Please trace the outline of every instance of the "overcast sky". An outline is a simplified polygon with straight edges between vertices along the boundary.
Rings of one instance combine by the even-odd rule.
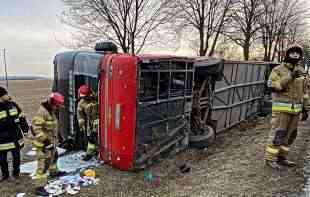
[[[30,75],[35,74],[35,75],[50,76],[52,75],[53,67],[53,58],[56,53],[66,50],[57,40],[63,39],[67,36],[64,27],[61,23],[59,17],[64,8],[61,0],[1,0],[0,17],[0,22],[1,26],[0,33],[0,49],[4,48],[7,50],[6,57],[7,55],[8,74]],[[4,74],[3,52],[1,49],[0,64],[0,75]]]
[[[70,34],[67,26],[63,25],[60,20],[60,16],[65,7],[61,1],[62,0],[1,0],[0,17],[0,75],[4,75],[3,49],[5,48],[9,75],[38,75],[50,77],[53,75],[53,61],[54,57],[57,53],[70,50],[64,47],[60,44],[59,40],[63,42],[70,41]],[[181,51],[179,52],[182,54],[185,52]]]
[[[51,77],[53,73],[53,58],[58,53],[68,50],[61,45],[58,40],[65,42],[70,40],[68,28],[63,25],[60,21],[60,15],[65,8],[61,0],[1,0],[0,17],[0,75],[4,75],[3,48],[6,48],[6,53],[8,69],[8,73],[11,75],[38,75]],[[189,51],[182,49],[176,54],[189,54]]]

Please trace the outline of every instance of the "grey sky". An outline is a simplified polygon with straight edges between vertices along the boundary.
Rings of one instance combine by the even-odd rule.
[[[6,48],[7,52],[7,56],[8,70],[9,74],[30,75],[34,74],[37,75],[51,76],[53,69],[53,58],[56,53],[66,50],[56,41],[55,37],[60,40],[68,38],[68,35],[60,21],[59,16],[64,8],[61,0],[1,0],[0,17],[0,22],[1,26],[0,35],[0,49]],[[0,63],[0,75],[4,74],[4,67],[2,54],[1,50]]]
[[[8,73],[14,75],[14,74],[23,75],[41,75],[49,77],[53,75],[53,57],[59,52],[67,50],[57,40],[68,43],[70,38],[69,27],[62,24],[59,17],[65,8],[61,0],[1,0],[0,17],[0,75],[4,74],[3,52],[2,49],[6,47],[6,52],[8,68]],[[182,55],[184,52],[180,51]]]
[[[29,75],[41,75],[50,77],[53,73],[53,57],[58,53],[66,50],[56,39],[64,42],[69,41],[70,38],[68,28],[61,24],[59,17],[64,9],[64,6],[61,0],[1,0],[0,15],[0,26],[0,75],[4,74],[3,52],[2,49],[6,48],[7,52],[8,74]],[[194,52],[185,47],[175,52],[176,55],[192,54]]]

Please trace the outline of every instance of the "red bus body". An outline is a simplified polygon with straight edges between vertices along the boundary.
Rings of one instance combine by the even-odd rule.
[[[138,129],[141,134],[153,128],[138,128],[138,108],[141,112],[142,107],[138,107],[148,102],[140,102],[138,97],[139,93],[139,89],[141,74],[141,61],[147,65],[151,62],[157,63],[161,61],[165,62],[165,66],[169,65],[168,60],[176,61],[175,66],[180,63],[183,70],[189,68],[188,76],[193,74],[193,67],[192,60],[185,58],[180,58],[172,56],[159,56],[155,55],[139,56],[135,56],[124,54],[106,54],[101,61],[101,70],[99,84],[99,93],[100,147],[100,158],[106,163],[122,170],[131,170],[135,169],[135,165],[140,156],[136,153],[140,149],[137,135]],[[164,137],[166,147],[181,146],[181,141],[188,135],[188,124],[185,124],[184,118],[184,114],[185,99],[191,102],[191,92],[190,92],[186,96],[182,88],[183,95],[180,97],[175,97],[174,100],[180,99],[183,104],[179,105],[182,114],[179,116],[178,123],[176,121],[172,124],[170,119],[157,124],[167,125],[163,131],[173,131],[169,139]],[[156,155],[160,154],[160,150],[162,145],[158,145],[158,148],[154,147],[149,154],[152,156],[147,156],[147,160]],[[168,97],[161,102],[173,103]],[[161,75],[169,76],[167,73],[170,72],[171,78],[172,72],[167,70]],[[153,68],[149,71],[157,76]],[[189,80],[190,86],[189,91],[191,91],[191,85],[192,77]],[[160,99],[156,99],[160,106],[165,104],[160,104]],[[142,121],[140,112],[140,126]],[[187,75],[187,70],[182,74]],[[147,117],[149,112],[144,112]],[[182,78],[186,84],[185,77]],[[181,73],[180,69],[176,73]],[[166,86],[170,82],[165,82]],[[183,145],[187,146],[187,141]],[[189,117],[189,112],[186,116]],[[173,135],[179,135],[176,137]],[[174,92],[169,89],[169,91]],[[174,109],[169,109],[173,111]],[[178,131],[176,128],[178,126]],[[180,130],[185,130],[181,132]]]
[[[137,79],[137,57],[134,56],[114,54],[110,54],[105,56],[101,66],[100,89],[99,103],[100,109],[99,111],[100,115],[100,155],[102,160],[122,170],[128,170],[133,168],[134,154],[136,113]]]
[[[196,144],[200,147],[207,144],[208,140],[202,139],[203,141],[192,140],[191,136],[195,135],[195,127],[191,128],[194,88],[193,80],[197,84],[201,83],[209,73],[205,72],[209,67],[205,63],[194,66],[195,59],[191,58],[166,55],[147,55],[137,56],[126,54],[112,53],[99,51],[91,52],[74,51],[59,54],[55,57],[54,64],[55,77],[53,88],[66,96],[66,107],[58,113],[61,120],[60,130],[70,146],[77,150],[86,149],[85,136],[79,130],[77,122],[77,114],[78,88],[84,84],[88,84],[94,92],[98,100],[99,135],[98,139],[100,158],[107,164],[126,171],[136,169],[142,169],[156,162],[159,157],[176,153]],[[201,127],[196,130],[201,131]],[[200,106],[196,109],[200,110]]]

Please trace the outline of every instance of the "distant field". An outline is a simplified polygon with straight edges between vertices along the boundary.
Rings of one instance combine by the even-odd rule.
[[[19,80],[11,80],[13,81],[9,81],[9,86],[8,91],[10,96],[19,104],[29,120],[31,120],[33,116],[36,112],[42,100],[46,98],[47,95],[51,92],[52,84],[52,80],[23,80],[25,81]],[[4,87],[6,87],[6,85],[5,81],[0,81],[0,85]]]
[[[293,169],[287,169],[279,171],[273,171],[265,167],[264,156],[264,151],[270,128],[269,118],[259,118],[245,122],[228,131],[219,134],[214,144],[206,149],[201,150],[189,149],[175,156],[167,158],[146,169],[161,179],[159,184],[150,183],[145,177],[145,171],[140,171],[135,173],[120,171],[108,165],[102,165],[95,169],[96,175],[101,180],[97,186],[83,187],[77,196],[82,197],[147,197],[217,197],[269,197],[273,196],[290,197],[297,196],[304,184],[303,168],[310,139],[309,130],[310,120],[300,124],[298,134],[296,141],[291,148],[291,152],[289,158],[297,162],[297,166]],[[38,108],[41,101],[51,92],[52,80],[38,80],[36,81],[10,81],[9,86],[9,93],[21,106],[27,115],[30,121]],[[31,180],[29,176],[22,175],[19,180],[1,183],[0,190],[0,197],[15,197],[17,193],[25,192],[27,197],[34,196],[34,180]],[[31,147],[30,139],[26,139],[25,147],[22,151],[22,158],[23,162],[28,160],[25,154]],[[185,162],[191,168],[190,172],[184,174],[180,172],[178,165]],[[66,197],[72,196],[68,194],[59,196]],[[6,83],[0,82],[0,86]]]

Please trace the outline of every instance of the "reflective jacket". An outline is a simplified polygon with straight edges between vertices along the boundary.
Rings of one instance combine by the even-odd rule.
[[[24,144],[23,139],[23,133],[20,126],[21,120],[21,119],[25,120],[21,110],[20,108],[15,102],[11,101],[6,101],[8,102],[0,102],[0,151],[5,151],[10,150],[15,148],[19,148],[23,147]]]
[[[272,90],[272,102],[273,100],[272,109],[274,111],[286,112],[288,113],[297,114],[301,112],[303,107],[307,109],[309,97],[305,79],[305,75],[298,78],[294,79],[290,76],[292,71],[289,69],[294,67],[290,64],[286,63],[280,65],[276,67],[272,70],[268,81],[268,85]],[[300,66],[296,66],[293,70],[300,70],[305,73],[304,69]]]
[[[52,112],[51,108],[47,102],[43,102],[39,108],[38,112],[36,114],[33,119],[33,126],[34,132],[35,134],[33,143],[36,148],[43,149],[47,144],[46,145],[47,140],[50,144],[53,144],[56,148],[57,142],[57,135],[58,137],[57,130],[57,120],[56,115]]]
[[[97,106],[96,101],[94,97],[90,97],[86,98],[81,98],[79,102],[78,103],[77,110],[77,114],[78,124],[80,129],[87,132],[88,134],[95,131],[96,123],[96,108]]]

